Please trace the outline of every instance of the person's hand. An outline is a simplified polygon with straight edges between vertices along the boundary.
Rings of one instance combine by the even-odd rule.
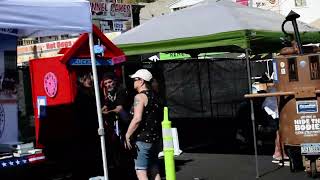
[[[106,105],[105,104],[102,108],[102,111],[108,111],[108,109]]]
[[[125,148],[131,150],[132,148],[132,146],[130,142],[130,135],[129,137],[126,133],[125,140]]]
[[[111,111],[105,111],[107,110],[103,111],[102,110],[102,114],[106,114],[105,115],[109,113]]]
[[[108,114],[109,112],[107,106],[104,105],[101,110],[102,110],[103,115],[104,114]]]

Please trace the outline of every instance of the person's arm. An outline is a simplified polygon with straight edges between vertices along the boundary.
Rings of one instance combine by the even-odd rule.
[[[121,105],[116,106],[114,109],[113,109],[106,112],[107,113],[113,112],[118,113],[119,113],[123,110],[123,106]]]
[[[134,115],[131,121],[129,126],[125,138],[126,136],[126,144],[129,149],[131,149],[130,138],[132,135],[136,130],[139,126],[140,122],[141,122],[144,108],[146,106],[147,102],[147,97],[143,94],[137,94],[134,99]]]

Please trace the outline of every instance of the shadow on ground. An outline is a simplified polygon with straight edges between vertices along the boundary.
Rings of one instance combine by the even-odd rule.
[[[239,120],[229,118],[211,119],[205,119],[172,119],[173,126],[177,128],[178,132],[180,148],[183,152],[192,153],[224,154],[254,154],[253,135],[251,122],[246,121],[238,122]],[[274,148],[274,135],[266,134],[262,134],[257,131],[257,139],[258,153],[261,155],[272,155]]]

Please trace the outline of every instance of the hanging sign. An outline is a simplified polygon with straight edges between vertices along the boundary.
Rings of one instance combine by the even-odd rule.
[[[318,111],[318,107],[317,100],[313,100],[309,101],[297,101],[296,104],[296,109],[298,114],[313,113],[317,113]]]

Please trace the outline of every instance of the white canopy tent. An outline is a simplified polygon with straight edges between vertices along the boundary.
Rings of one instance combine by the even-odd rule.
[[[90,5],[87,0],[56,0],[52,1],[48,0],[0,0],[0,28],[10,28],[17,29],[17,32],[11,32],[19,36],[28,37],[45,36],[65,34],[76,33],[91,32],[92,30],[91,16]]]
[[[93,49],[92,25],[90,3],[86,0],[0,0],[0,34],[7,34],[22,37],[31,37],[46,36],[79,33],[89,33],[89,38],[92,67],[94,81],[94,85],[96,97],[97,108],[99,127],[98,131],[100,135],[104,170],[104,176],[105,180],[108,180],[107,161],[106,157],[104,132],[101,109],[99,89],[96,66],[96,61]]]

